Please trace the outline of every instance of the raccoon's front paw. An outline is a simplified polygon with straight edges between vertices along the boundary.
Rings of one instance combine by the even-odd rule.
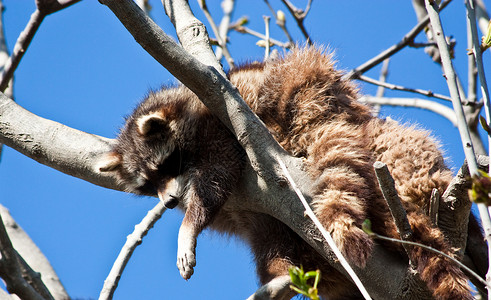
[[[194,268],[196,265],[195,253],[194,248],[186,247],[182,247],[179,244],[178,249],[177,262],[177,266],[179,270],[182,277],[186,280],[187,280],[191,277],[194,272]]]
[[[359,228],[354,225],[339,228],[331,233],[334,240],[342,253],[349,262],[354,264],[359,267],[364,267],[368,258],[372,251],[373,247],[373,241],[363,230]]]

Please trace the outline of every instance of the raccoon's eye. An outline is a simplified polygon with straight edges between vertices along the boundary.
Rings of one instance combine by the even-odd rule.
[[[151,182],[147,181],[143,184],[143,185],[136,188],[139,194],[154,196],[157,195],[157,189]]]
[[[175,149],[171,154],[163,163],[159,165],[158,169],[158,173],[162,175],[164,175],[172,177],[176,177],[182,173],[182,167],[183,169],[181,152],[179,149]]]

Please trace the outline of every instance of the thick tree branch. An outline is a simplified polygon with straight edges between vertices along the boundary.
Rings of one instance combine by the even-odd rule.
[[[39,117],[20,107],[17,103],[0,93],[0,142],[39,162],[62,172],[101,186],[113,189],[122,190],[113,177],[106,176],[96,171],[95,167],[98,159],[103,153],[110,151],[111,140],[109,139],[76,130],[56,122]]]
[[[51,294],[42,294],[31,285],[26,278],[28,275],[26,271],[28,267],[14,248],[4,226],[3,220],[0,215],[0,276],[5,281],[7,290],[11,293],[16,295],[23,299],[31,299],[35,300],[40,299],[52,299]]]
[[[53,298],[59,300],[69,299],[68,295],[51,265],[41,251],[20,226],[20,225],[16,223],[6,208],[0,205],[0,215],[4,222],[5,227],[9,237],[16,250],[21,257],[24,258],[28,265],[37,272],[41,273],[41,278],[48,289]]]

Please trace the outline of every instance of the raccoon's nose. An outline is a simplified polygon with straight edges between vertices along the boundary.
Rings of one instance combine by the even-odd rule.
[[[164,201],[164,206],[169,209],[171,209],[175,208],[178,204],[179,201],[177,197],[173,195],[169,195],[169,198],[165,200]]]
[[[157,195],[158,193],[158,197],[163,203],[166,208],[171,209],[175,208],[178,205],[179,201],[178,197],[171,194],[167,194],[166,195],[165,190],[158,190]]]

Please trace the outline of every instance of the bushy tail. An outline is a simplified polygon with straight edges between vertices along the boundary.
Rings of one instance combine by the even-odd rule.
[[[428,286],[436,299],[462,299],[469,300],[473,299],[467,278],[456,263],[441,255],[416,246],[411,249],[411,259],[416,266],[421,278]],[[426,216],[415,213],[409,213],[408,218],[414,233],[414,241],[424,244],[440,251],[448,255],[452,256],[453,254],[449,246],[445,241],[442,233],[439,229],[428,226],[430,221]]]

